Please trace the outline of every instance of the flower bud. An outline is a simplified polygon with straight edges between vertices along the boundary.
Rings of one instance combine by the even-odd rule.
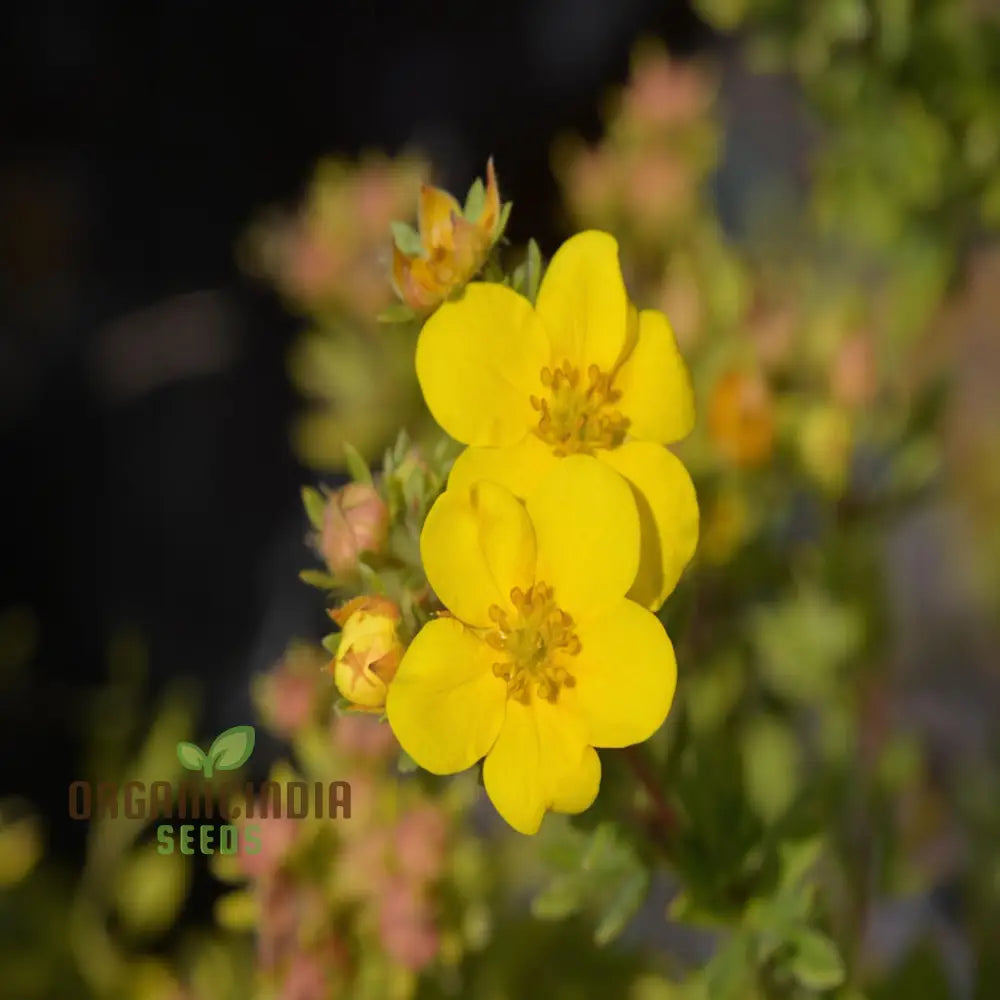
[[[775,419],[773,399],[767,383],[760,374],[733,370],[722,376],[713,389],[709,405],[708,424],[709,434],[721,454],[735,464],[741,466],[755,466],[767,461],[772,453],[775,435]]]
[[[350,483],[332,496],[326,506],[320,540],[321,552],[331,572],[336,575],[346,574],[356,569],[359,558],[364,552],[380,552],[387,541],[389,522],[388,508],[375,489],[368,484]]]
[[[388,685],[395,675],[404,648],[396,632],[401,612],[394,603],[384,598],[364,596],[353,599],[330,615],[343,628],[339,646],[331,667],[338,692],[357,708],[380,712],[385,703]]]

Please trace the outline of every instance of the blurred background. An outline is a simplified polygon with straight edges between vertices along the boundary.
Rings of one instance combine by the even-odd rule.
[[[506,236],[518,248],[534,237],[546,259],[573,229],[595,224],[617,234],[634,299],[666,310],[695,369],[701,428],[686,454],[703,504],[699,577],[677,600],[693,661],[713,662],[745,641],[765,675],[755,705],[808,707],[797,731],[847,732],[884,750],[862,763],[891,782],[921,774],[910,808],[920,889],[871,912],[865,940],[893,968],[925,937],[935,949],[876,997],[996,996],[1000,940],[990,920],[1000,901],[1000,784],[997,771],[1000,451],[1000,244],[1000,31],[993,3],[836,0],[805,15],[795,3],[512,0],[504,5],[362,1],[246,6],[40,2],[8,13],[0,41],[0,465],[5,503],[0,584],[0,797],[38,810],[45,854],[71,873],[84,864],[86,830],[65,818],[66,783],[94,771],[103,749],[141,739],[162,696],[188,706],[187,729],[208,734],[255,718],[251,679],[281,660],[292,637],[316,641],[326,630],[323,598],[297,577],[310,558],[299,487],[320,478],[338,484],[344,437],[375,457],[414,416],[408,389],[355,404],[374,424],[345,427],[315,407],[343,390],[316,340],[391,302],[388,284],[372,300],[322,302],[289,276],[287,246],[297,205],[319,202],[350,164],[401,163],[394,198],[424,177],[461,196],[492,155],[512,214]],[[827,658],[873,668],[842,702],[822,685],[804,691],[787,677],[818,656],[808,641],[825,634]],[[732,607],[755,610],[744,637],[710,650],[709,622],[730,620]],[[744,751],[782,756],[786,731],[738,728]],[[765,827],[802,789],[766,787],[754,803]],[[216,893],[202,877],[183,914],[189,923],[205,918]],[[371,237],[374,266],[388,275],[390,244]],[[795,600],[776,597],[794,561]],[[415,211],[403,197],[387,216],[412,221]],[[261,774],[279,746],[261,735]],[[641,73],[667,52],[673,71]],[[329,363],[356,374],[357,352]],[[362,222],[353,219],[343,241],[360,242]],[[886,589],[868,592],[876,568]]]

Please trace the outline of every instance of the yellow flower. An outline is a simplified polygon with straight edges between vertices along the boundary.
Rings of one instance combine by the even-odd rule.
[[[430,412],[448,435],[470,446],[456,461],[449,483],[462,488],[480,479],[495,480],[523,498],[549,467],[570,454],[592,454],[618,471],[633,487],[641,522],[641,561],[630,597],[655,611],[671,591],[698,543],[698,509],[693,485],[681,462],[662,445],[686,436],[694,422],[691,382],[665,315],[655,310],[637,311],[628,300],[612,236],[590,230],[568,240],[553,257],[539,290],[536,307],[506,286],[471,283],[460,300],[444,304],[423,326],[416,349],[417,375]]]
[[[395,675],[404,648],[396,632],[401,610],[391,601],[381,597],[364,596],[348,601],[342,608],[330,612],[331,617],[343,628],[336,656],[330,666],[338,692],[357,710],[380,712],[385,704],[387,688]]]
[[[421,555],[429,582],[451,614],[425,624],[405,653],[386,700],[388,720],[401,745],[419,765],[435,774],[457,773],[485,758],[483,774],[486,791],[505,821],[524,834],[537,832],[546,809],[575,814],[589,807],[597,794],[602,767],[594,747],[622,747],[646,740],[663,723],[674,695],[676,668],[672,644],[653,613],[625,597],[639,566],[639,514],[626,481],[593,457],[576,455],[554,465],[522,503],[504,486],[485,480],[464,488],[446,490],[429,511],[421,537]]]
[[[491,248],[499,235],[502,215],[500,197],[493,164],[491,159],[487,166],[487,180],[484,201],[477,219],[467,219],[456,199],[446,191],[424,184],[421,189],[418,218],[422,252],[418,254],[406,254],[394,245],[393,278],[397,294],[406,304],[418,311],[431,309],[471,279],[482,267]]]

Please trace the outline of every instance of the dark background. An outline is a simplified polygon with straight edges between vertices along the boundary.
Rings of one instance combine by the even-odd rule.
[[[627,77],[629,52],[638,35],[657,35],[679,54],[710,46],[713,41],[685,5],[653,0],[529,0],[499,4],[386,2],[253,4],[39,2],[4,13],[0,45],[0,475],[3,491],[0,609],[22,604],[37,619],[39,643],[26,686],[0,709],[0,791],[27,796],[55,819],[48,833],[58,850],[80,851],[82,834],[65,820],[64,789],[79,767],[81,708],[106,675],[109,643],[125,627],[148,646],[152,693],[178,674],[196,677],[204,695],[203,729],[248,721],[248,676],[275,661],[291,636],[319,634],[322,606],[295,576],[307,561],[298,487],[314,478],[290,454],[286,432],[296,402],[286,379],[283,357],[297,325],[270,293],[239,274],[233,248],[246,223],[269,203],[294,202],[320,154],[415,148],[433,159],[438,181],[461,192],[495,155],[505,197],[515,201],[511,237],[536,236],[549,251],[561,235],[548,156],[557,130],[597,136],[604,93]]]

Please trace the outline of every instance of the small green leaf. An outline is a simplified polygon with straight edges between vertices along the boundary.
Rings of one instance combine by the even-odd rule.
[[[465,202],[463,213],[465,219],[473,223],[477,221],[481,215],[485,204],[485,188],[481,179],[477,178],[470,187]]]
[[[531,900],[531,915],[540,920],[560,920],[577,912],[582,907],[584,887],[579,878],[572,875],[564,875],[554,879]]]
[[[326,500],[319,491],[307,486],[302,488],[301,494],[304,507],[312,527],[317,530],[321,530],[323,526],[326,504]]]
[[[385,595],[386,591],[385,584],[377,572],[372,567],[362,560],[359,560],[357,565],[362,584],[366,590],[377,595]]]
[[[795,933],[791,940],[795,947],[795,952],[789,962],[788,968],[794,977],[806,988],[816,990],[832,989],[841,984],[845,977],[844,965],[836,945],[826,936],[816,931],[803,928]]]
[[[607,910],[602,917],[594,931],[594,940],[597,945],[603,947],[618,937],[641,906],[647,892],[649,883],[649,873],[644,869],[632,872],[621,884],[615,893]]]
[[[395,245],[402,253],[408,256],[420,255],[423,251],[423,244],[419,233],[409,224],[397,221],[393,221],[390,225]]]
[[[505,231],[513,205],[512,201],[502,204],[496,237],[497,241],[502,237]]]
[[[393,303],[381,311],[376,318],[378,323],[385,324],[399,324],[411,321],[417,316],[416,312],[409,306],[402,303]]]
[[[367,463],[355,447],[347,442],[343,442],[343,448],[347,470],[355,482],[368,485],[373,485],[373,479]]]
[[[337,654],[341,638],[341,633],[332,633],[322,638],[321,643],[323,648],[333,656]]]
[[[306,584],[326,591],[335,589],[337,585],[336,579],[330,574],[320,570],[301,570],[298,577]]]
[[[402,774],[407,774],[414,773],[419,769],[419,765],[404,751],[401,750],[398,757],[397,764],[397,770]]]
[[[201,771],[206,758],[206,756],[198,746],[189,742],[184,741],[177,744],[177,755],[180,762],[186,769],[194,771]]]
[[[536,300],[542,273],[542,260],[539,246],[534,239],[529,239],[527,257],[525,262],[526,272],[525,295],[533,304]]]
[[[219,770],[234,770],[240,767],[249,759],[255,745],[255,732],[253,726],[241,725],[227,729],[214,740],[209,751],[210,767]],[[206,777],[211,776],[208,767],[205,771]]]

